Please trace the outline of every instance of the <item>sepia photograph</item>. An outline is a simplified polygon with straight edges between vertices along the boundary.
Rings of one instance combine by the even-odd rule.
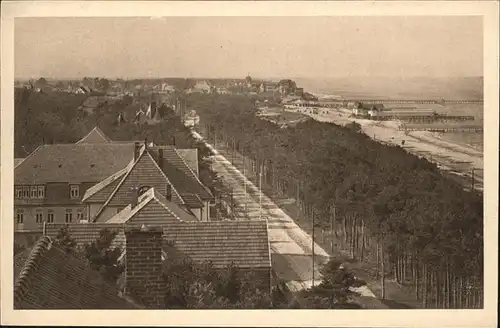
[[[334,310],[354,316],[381,310],[485,310],[487,299],[496,298],[496,264],[493,279],[485,256],[486,222],[494,224],[489,235],[497,239],[498,216],[484,205],[495,206],[497,190],[486,200],[484,193],[496,186],[498,153],[498,98],[487,103],[485,72],[498,70],[498,56],[492,63],[485,51],[487,32],[484,14],[462,11],[455,14],[322,14],[314,15],[257,11],[254,15],[218,13],[200,15],[174,9],[173,4],[155,2],[167,12],[87,14],[23,14],[11,17],[12,81],[7,90],[2,55],[2,299],[8,298],[14,312],[21,310],[294,310],[297,325],[303,310]],[[488,122],[493,123],[493,139],[488,141]],[[492,89],[498,95],[498,76]],[[495,281],[487,287],[486,277]]]

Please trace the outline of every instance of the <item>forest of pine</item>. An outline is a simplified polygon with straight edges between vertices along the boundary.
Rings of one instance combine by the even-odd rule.
[[[186,99],[188,109],[194,109],[200,117],[200,132],[209,140],[228,145],[251,161],[258,174],[262,171],[263,179],[281,194],[296,199],[302,213],[311,220],[314,216],[316,227],[332,232],[333,237],[348,245],[351,258],[361,261],[368,257],[376,258],[377,271],[403,285],[412,285],[422,308],[482,308],[483,302],[483,194],[465,191],[461,185],[444,177],[436,165],[408,153],[400,147],[383,145],[374,141],[353,126],[346,127],[309,120],[296,126],[283,129],[272,123],[255,117],[255,101],[248,96],[191,95]]]

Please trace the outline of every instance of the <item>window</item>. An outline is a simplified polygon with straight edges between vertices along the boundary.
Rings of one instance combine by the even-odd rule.
[[[84,209],[78,209],[77,212],[77,219],[79,222],[83,220],[85,220],[85,216],[83,210]]]
[[[39,199],[41,199],[45,198],[45,186],[38,186],[37,189],[37,195]]]
[[[53,223],[55,218],[55,216],[53,210],[48,210],[47,218],[47,222],[49,223]]]
[[[15,189],[15,194],[17,199],[21,199],[23,196],[23,188],[20,186],[16,186]]]
[[[18,209],[16,215],[16,219],[18,224],[23,224],[24,220],[24,211],[22,209]]]
[[[66,211],[65,218],[66,223],[71,223],[72,221],[72,211],[71,209],[67,209]]]
[[[31,186],[30,189],[31,193],[30,191],[30,196],[32,199],[36,199],[38,194],[38,191],[37,186]]]
[[[75,199],[79,198],[79,186],[77,185],[71,185],[70,188],[70,197],[73,199]]]
[[[42,223],[43,221],[43,213],[41,209],[37,209],[36,214],[36,223]]]
[[[30,187],[28,186],[23,186],[23,198],[28,199],[30,196]]]

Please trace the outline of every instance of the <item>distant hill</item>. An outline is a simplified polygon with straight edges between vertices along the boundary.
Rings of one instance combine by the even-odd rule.
[[[483,77],[463,77],[437,78],[419,77],[405,78],[379,77],[347,77],[343,78],[296,78],[294,79],[300,87],[304,87],[306,91],[323,94],[332,94],[341,96],[345,98],[365,98],[406,99],[434,99],[461,100],[478,100],[483,98]]]

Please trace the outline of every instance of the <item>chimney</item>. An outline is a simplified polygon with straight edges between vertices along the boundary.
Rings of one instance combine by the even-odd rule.
[[[134,191],[135,195],[132,199],[131,204],[131,208],[134,209],[137,205],[139,201],[139,199],[138,201],[140,195],[139,194],[139,188],[137,187],[132,187],[134,188],[130,188]]]
[[[129,228],[125,230],[126,242],[125,294],[140,298],[146,307],[152,309],[159,309],[164,308],[164,300],[165,286],[163,278],[162,250],[163,230],[161,227],[148,227],[143,225],[141,228]]]
[[[166,195],[166,199],[169,201],[173,200],[172,199],[172,187],[170,183],[167,183]]]
[[[144,143],[144,144],[147,149],[148,146],[148,142],[147,144],[148,140],[149,139],[145,138]]]
[[[135,142],[134,147],[134,162],[138,160],[140,151],[141,146],[139,142]]]
[[[163,150],[164,149],[160,148],[158,150],[158,166],[159,166],[162,171],[163,169],[164,159]]]
[[[175,148],[176,142],[175,136],[174,135],[172,138],[172,144]]]

